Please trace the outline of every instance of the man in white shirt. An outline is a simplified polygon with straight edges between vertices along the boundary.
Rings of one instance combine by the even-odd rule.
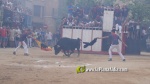
[[[143,28],[142,31],[142,43],[143,45],[142,46],[144,51],[146,49],[146,45],[147,35],[146,28]]]
[[[11,30],[10,28],[9,36],[10,34],[10,39],[9,37],[10,43],[10,47],[14,47],[15,35],[16,32],[14,28],[12,28]]]
[[[47,32],[46,35],[46,39],[48,47],[49,46],[51,46],[52,42],[52,33],[51,32]]]

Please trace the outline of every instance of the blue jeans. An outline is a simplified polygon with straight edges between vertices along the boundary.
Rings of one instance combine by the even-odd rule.
[[[2,37],[2,42],[6,43],[8,39],[7,37]]]
[[[3,47],[6,47],[7,45],[8,38],[6,37],[2,37],[1,40]]]

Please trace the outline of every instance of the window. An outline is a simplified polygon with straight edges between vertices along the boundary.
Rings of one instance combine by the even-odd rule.
[[[34,16],[40,17],[41,15],[41,6],[37,5],[34,5]]]
[[[42,19],[44,16],[44,6],[42,6]]]

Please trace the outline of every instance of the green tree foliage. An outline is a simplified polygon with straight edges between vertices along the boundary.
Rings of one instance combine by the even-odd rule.
[[[70,3],[74,4],[75,2],[75,0],[67,0],[67,5],[71,4]]]
[[[108,6],[109,4],[109,6],[115,4],[113,3],[117,0],[77,0],[77,4],[82,7],[91,7],[95,5],[104,5]]]
[[[103,4],[107,6],[114,5],[114,2],[115,4],[116,0],[104,0],[103,3]]]
[[[96,5],[95,0],[77,0],[76,5],[78,5],[80,7],[91,7],[95,5],[95,3]]]
[[[133,0],[133,3],[129,5],[129,7],[131,11],[132,15],[132,18],[136,21],[141,21],[139,22],[148,21],[150,20],[150,7],[149,3],[150,5],[150,0]]]
[[[149,25],[150,27],[150,0],[121,0],[122,2],[127,3],[128,1],[128,7],[130,10],[130,12],[132,16],[129,16],[137,22],[140,22],[142,24],[140,25],[148,26]]]

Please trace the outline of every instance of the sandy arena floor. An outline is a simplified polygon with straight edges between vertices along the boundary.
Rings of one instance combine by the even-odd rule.
[[[111,62],[107,61],[108,57],[108,55],[104,55],[86,54],[81,54],[78,58],[75,54],[68,58],[68,57],[63,56],[62,52],[57,56],[53,55],[53,51],[51,52],[42,51],[38,48],[30,48],[30,56],[23,56],[23,49],[20,49],[15,57],[12,53],[14,49],[9,49],[5,48],[7,49],[0,49],[0,84],[150,84],[150,53],[149,56],[126,56],[126,62],[122,62],[119,56],[114,56],[112,61]],[[89,68],[101,67],[106,68],[113,67],[124,68],[128,68],[128,72],[88,72],[77,74],[76,71],[76,67],[80,65],[86,65],[88,69]]]

